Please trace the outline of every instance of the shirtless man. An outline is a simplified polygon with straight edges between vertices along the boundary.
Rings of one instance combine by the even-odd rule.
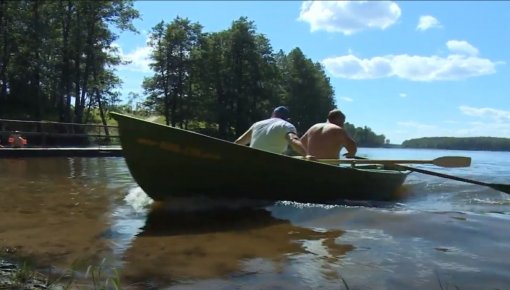
[[[316,158],[321,159],[335,159],[339,158],[339,153],[343,146],[347,151],[346,157],[351,158],[355,156],[357,150],[357,146],[355,142],[342,127],[345,121],[345,116],[339,109],[335,109],[329,112],[327,122],[316,124],[309,128],[307,132],[301,137],[301,142],[307,150],[307,154],[312,155]]]

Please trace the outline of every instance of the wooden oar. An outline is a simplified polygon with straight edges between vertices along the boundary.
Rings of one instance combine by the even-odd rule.
[[[383,164],[388,165],[405,163],[408,164],[431,164],[442,167],[469,167],[471,163],[471,157],[453,156],[444,156],[446,157],[441,157],[431,160],[387,160],[365,159],[366,158],[360,159],[359,157],[354,159],[318,159],[313,161],[325,163],[336,164]]]
[[[436,172],[426,170],[398,164],[396,164],[397,167],[406,169],[412,171],[421,173],[440,177],[470,183],[478,185],[486,186],[505,193],[510,194],[510,184],[505,184],[487,183],[479,181],[468,179]]]
[[[412,171],[439,177],[455,180],[468,183],[484,186],[486,186],[505,193],[510,194],[510,184],[503,184],[489,183],[468,179],[450,175],[445,174],[427,170],[417,168],[403,165],[399,164],[395,164],[395,166]],[[358,160],[369,160],[362,157],[355,156],[354,158]]]

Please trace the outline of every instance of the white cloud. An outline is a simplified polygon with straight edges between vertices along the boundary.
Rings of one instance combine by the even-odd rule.
[[[501,110],[499,109],[489,108],[483,107],[485,108],[478,108],[464,105],[459,107],[460,111],[464,114],[469,116],[478,117],[486,119],[491,119],[497,123],[501,123],[505,122],[510,124],[510,111]]]
[[[345,97],[340,97],[340,99],[346,102],[353,102],[353,99],[349,97],[347,97],[343,96]]]
[[[328,32],[339,32],[346,35],[350,35],[365,29],[385,29],[395,23],[399,18],[401,14],[401,9],[395,2],[391,1],[304,1],[301,7],[300,14],[298,20],[308,22],[312,32],[320,30],[324,30]]]
[[[441,25],[439,21],[434,17],[429,15],[425,15],[420,17],[419,22],[416,28],[416,29],[421,31],[425,31],[432,28],[441,28]]]
[[[435,130],[437,127],[433,125],[426,124],[420,123],[413,121],[399,121],[401,122],[397,122],[397,125],[401,127],[409,128],[415,130]]]
[[[457,130],[452,136],[459,137],[477,137],[490,136],[495,137],[510,138],[510,123],[477,122],[470,122],[466,128]]]
[[[477,137],[484,136],[503,137],[510,138],[510,111],[485,107],[480,108],[463,105],[458,108],[465,115],[476,118],[475,120],[470,122],[454,120],[445,120],[437,125],[422,123],[410,120],[397,122],[397,126],[391,133],[392,137],[391,139],[400,142],[407,139],[426,137]]]
[[[454,53],[464,54],[466,55],[475,56],[479,53],[478,49],[473,46],[467,42],[465,41],[451,40],[446,43],[449,50]]]
[[[379,56],[364,59],[350,54],[342,56],[327,58],[322,61],[327,71],[335,77],[350,79],[372,79],[394,77],[414,81],[445,81],[458,80],[496,73],[496,65],[504,62],[494,62],[489,59],[479,57],[475,55],[457,54],[451,54],[445,57],[432,55],[430,56],[406,55],[408,54]],[[447,46],[451,49],[473,52],[478,52],[478,50],[466,42],[448,42]]]
[[[407,96],[407,94],[405,93],[400,93],[399,96],[403,98],[406,98]]]
[[[331,72],[333,76],[342,78],[357,79],[372,79],[390,76],[393,74],[391,60],[385,57],[375,57],[371,59],[361,59],[353,55],[346,55],[344,56],[324,59],[323,63],[326,69]]]
[[[150,46],[140,47],[126,54],[120,46],[116,45],[118,48],[120,56],[123,61],[129,61],[129,64],[119,66],[119,70],[123,70],[139,72],[145,72],[143,73],[151,72],[149,65],[151,61],[149,57],[152,52],[152,48]]]

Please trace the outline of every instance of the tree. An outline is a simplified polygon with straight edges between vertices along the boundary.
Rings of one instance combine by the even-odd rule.
[[[0,0],[0,76],[0,116],[15,115],[19,118],[40,120],[44,118],[62,121],[82,122],[85,108],[100,106],[111,100],[113,89],[120,83],[112,68],[119,63],[120,59],[112,48],[112,43],[117,37],[111,30],[112,26],[122,30],[135,30],[130,21],[138,17],[138,12],[132,8],[133,2],[128,0],[96,1],[63,0],[55,1],[10,1]]]
[[[208,75],[206,87],[210,88],[216,102],[217,111],[216,120],[218,124],[219,136],[223,138],[231,138],[243,132],[255,121],[267,116],[270,108],[278,103],[278,94],[279,74],[273,52],[268,40],[263,34],[257,34],[255,25],[244,16],[232,23],[231,27],[227,30],[209,35],[207,44],[205,48],[205,55],[209,56],[209,64],[213,71]]]
[[[386,139],[384,135],[378,135],[373,132],[370,128],[366,126],[362,127],[357,127],[347,122],[344,124],[344,128],[355,141],[356,141],[358,146],[365,147],[380,147],[384,145],[386,140],[386,145],[390,141]]]
[[[193,94],[192,72],[193,64],[192,56],[197,47],[202,36],[201,25],[197,23],[191,23],[188,19],[184,19],[177,17],[169,24],[161,22],[153,28],[149,44],[153,49],[151,67],[155,72],[154,76],[144,80],[144,88],[147,95],[154,99],[154,105],[163,104],[163,108],[159,108],[165,116],[167,124],[183,126],[186,121],[191,109],[187,101]],[[160,98],[162,101],[155,101]]]
[[[285,90],[285,95],[282,99],[287,100],[292,116],[297,116],[293,122],[299,132],[303,133],[311,126],[316,123],[324,121],[329,111],[335,107],[333,96],[334,92],[329,80],[322,67],[319,63],[314,63],[309,59],[307,59],[299,48],[294,48],[286,57],[280,56],[279,63],[283,78],[283,86]]]

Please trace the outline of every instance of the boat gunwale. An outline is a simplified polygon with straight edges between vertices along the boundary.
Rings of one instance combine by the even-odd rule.
[[[379,169],[371,168],[362,168],[366,166],[371,166],[371,164],[351,166],[353,165],[340,166],[333,164],[324,163],[310,159],[298,158],[299,156],[295,156],[275,153],[237,144],[226,140],[189,130],[168,125],[153,122],[136,117],[132,116],[125,115],[115,112],[111,112],[110,114],[121,117],[127,120],[143,122],[152,126],[157,126],[166,129],[170,129],[178,131],[182,133],[192,134],[197,136],[211,140],[219,141],[226,144],[239,146],[244,149],[240,150],[253,150],[280,157],[284,157],[289,158],[285,160],[297,160],[307,162],[312,162],[345,170],[346,169],[353,169],[361,171],[371,172],[378,173],[383,173],[408,174],[412,172],[408,170],[403,170],[383,168]],[[376,162],[372,165],[381,165]]]

